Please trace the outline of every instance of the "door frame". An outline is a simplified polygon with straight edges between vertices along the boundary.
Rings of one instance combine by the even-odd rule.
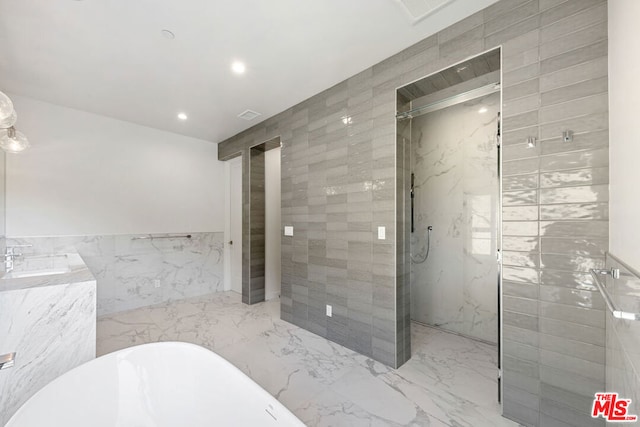
[[[500,78],[500,88],[498,92],[500,97],[498,122],[499,130],[499,136],[497,140],[497,164],[498,186],[496,252],[497,274],[496,280],[497,288],[497,334],[497,386],[497,399],[501,409],[501,415],[504,411],[504,405],[503,360],[504,345],[503,340],[503,327],[504,317],[502,311],[504,306],[503,299],[503,266],[502,262],[503,246],[503,218],[502,214],[503,206],[502,200],[503,194],[503,168],[502,137],[504,133],[503,116],[503,109],[504,101],[503,97],[504,79],[504,46],[500,44],[471,55],[461,60],[406,83],[396,88],[395,93],[396,102],[398,102],[398,91],[402,88],[425,78],[455,66],[476,57],[484,55],[495,50],[499,50],[500,64],[499,74]],[[403,231],[405,240],[410,239],[411,227],[405,226]],[[398,136],[397,123],[397,117],[398,111],[396,111],[395,132]],[[411,281],[411,274],[409,269],[409,284]]]
[[[233,167],[237,167],[237,163],[242,169],[242,154],[225,162],[225,213],[224,240],[224,249],[223,253],[224,257],[223,267],[224,273],[224,291],[232,291],[232,258],[231,253],[232,247],[229,243],[231,240],[231,220],[232,216],[231,195],[232,180],[231,179]],[[241,238],[239,243],[242,243]]]

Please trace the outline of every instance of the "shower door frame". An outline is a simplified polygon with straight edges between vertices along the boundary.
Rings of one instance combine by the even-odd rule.
[[[503,192],[502,173],[502,135],[504,132],[502,121],[504,68],[503,51],[503,45],[498,45],[493,47],[468,56],[462,59],[395,88],[395,97],[396,107],[398,104],[398,91],[404,87],[470,60],[496,50],[499,50],[500,63],[499,76],[500,74],[499,107],[496,135],[498,189],[496,223],[497,223],[496,232],[497,294],[497,339],[496,343],[498,356],[497,365],[497,381],[498,385],[497,398],[501,408],[501,412],[503,412],[503,388],[502,377],[503,355],[503,322],[502,309],[503,303],[502,280],[502,229],[503,225],[502,216],[502,196]],[[403,229],[406,241],[410,240],[411,228],[406,223]],[[395,129],[396,139],[398,138],[398,121],[397,117],[398,111],[396,111],[396,119],[394,125]],[[409,284],[411,280],[411,271],[409,268]],[[405,258],[410,258],[410,255],[405,254]]]
[[[502,210],[503,209],[502,202],[503,189],[502,174],[502,136],[504,129],[502,121],[503,117],[502,113],[503,105],[503,71],[504,67],[503,60],[503,49],[501,45],[497,48],[500,50],[500,105],[498,114],[496,143],[497,147],[497,170],[498,182],[497,221],[498,225],[497,230],[496,254],[497,268],[497,287],[498,292],[497,296],[498,336],[497,345],[498,359],[497,363],[498,371],[498,400],[503,410],[503,385],[502,381],[503,351],[503,326],[502,322],[503,318],[502,313],[503,300],[502,283],[502,249],[503,245],[502,238],[503,219]]]

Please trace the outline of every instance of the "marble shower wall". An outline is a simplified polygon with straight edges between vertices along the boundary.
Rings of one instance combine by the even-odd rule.
[[[43,237],[10,237],[7,244],[30,244],[34,247],[23,249],[24,254],[43,254],[76,252],[80,254],[97,281],[98,289],[98,316],[169,301],[182,299],[222,291],[224,287],[223,278],[223,255],[224,233],[191,233],[192,238],[141,240],[133,240],[134,235],[65,236]]]
[[[496,261],[499,197],[498,162],[496,139],[497,129],[497,116],[500,109],[500,93],[490,95],[423,115],[411,120],[412,169],[415,175],[414,196],[414,217],[415,231],[411,237],[411,251],[415,259],[426,253],[426,232],[428,226],[433,226],[429,257],[424,263],[411,263],[411,316],[413,320],[493,343],[497,343],[497,328],[498,270]],[[478,113],[481,107],[487,110],[483,113]]]

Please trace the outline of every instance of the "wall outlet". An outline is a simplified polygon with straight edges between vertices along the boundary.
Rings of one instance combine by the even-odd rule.
[[[326,316],[331,317],[332,317],[332,306],[330,305],[326,305]]]
[[[293,236],[294,231],[293,226],[285,226],[284,229],[284,235],[287,236]]]
[[[379,226],[378,229],[378,239],[381,240],[385,240],[386,238],[386,227],[382,226]]]
[[[156,288],[160,288],[161,282],[159,279],[154,279],[153,282],[154,287]]]

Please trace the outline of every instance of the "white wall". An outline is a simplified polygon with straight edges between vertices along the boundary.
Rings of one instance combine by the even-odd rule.
[[[640,28],[637,21],[640,16],[640,0],[612,0],[608,2],[609,16],[609,63],[610,127],[610,251],[636,269],[640,270],[640,193],[637,188],[640,182]]]
[[[225,210],[226,214],[225,229],[225,249],[224,253],[225,283],[225,290],[231,290],[240,294],[242,293],[242,217],[243,213],[242,192],[242,156],[240,156],[225,162],[225,173],[227,184],[225,198]],[[234,244],[228,244],[231,240]]]
[[[33,146],[19,155],[7,155],[7,236],[79,235],[224,231],[224,164],[218,161],[216,144],[59,106],[11,94],[18,116],[17,128],[26,134]]]
[[[281,238],[282,233],[281,216],[281,148],[276,148],[265,152],[265,297],[267,300],[275,298],[280,295],[281,283]]]

